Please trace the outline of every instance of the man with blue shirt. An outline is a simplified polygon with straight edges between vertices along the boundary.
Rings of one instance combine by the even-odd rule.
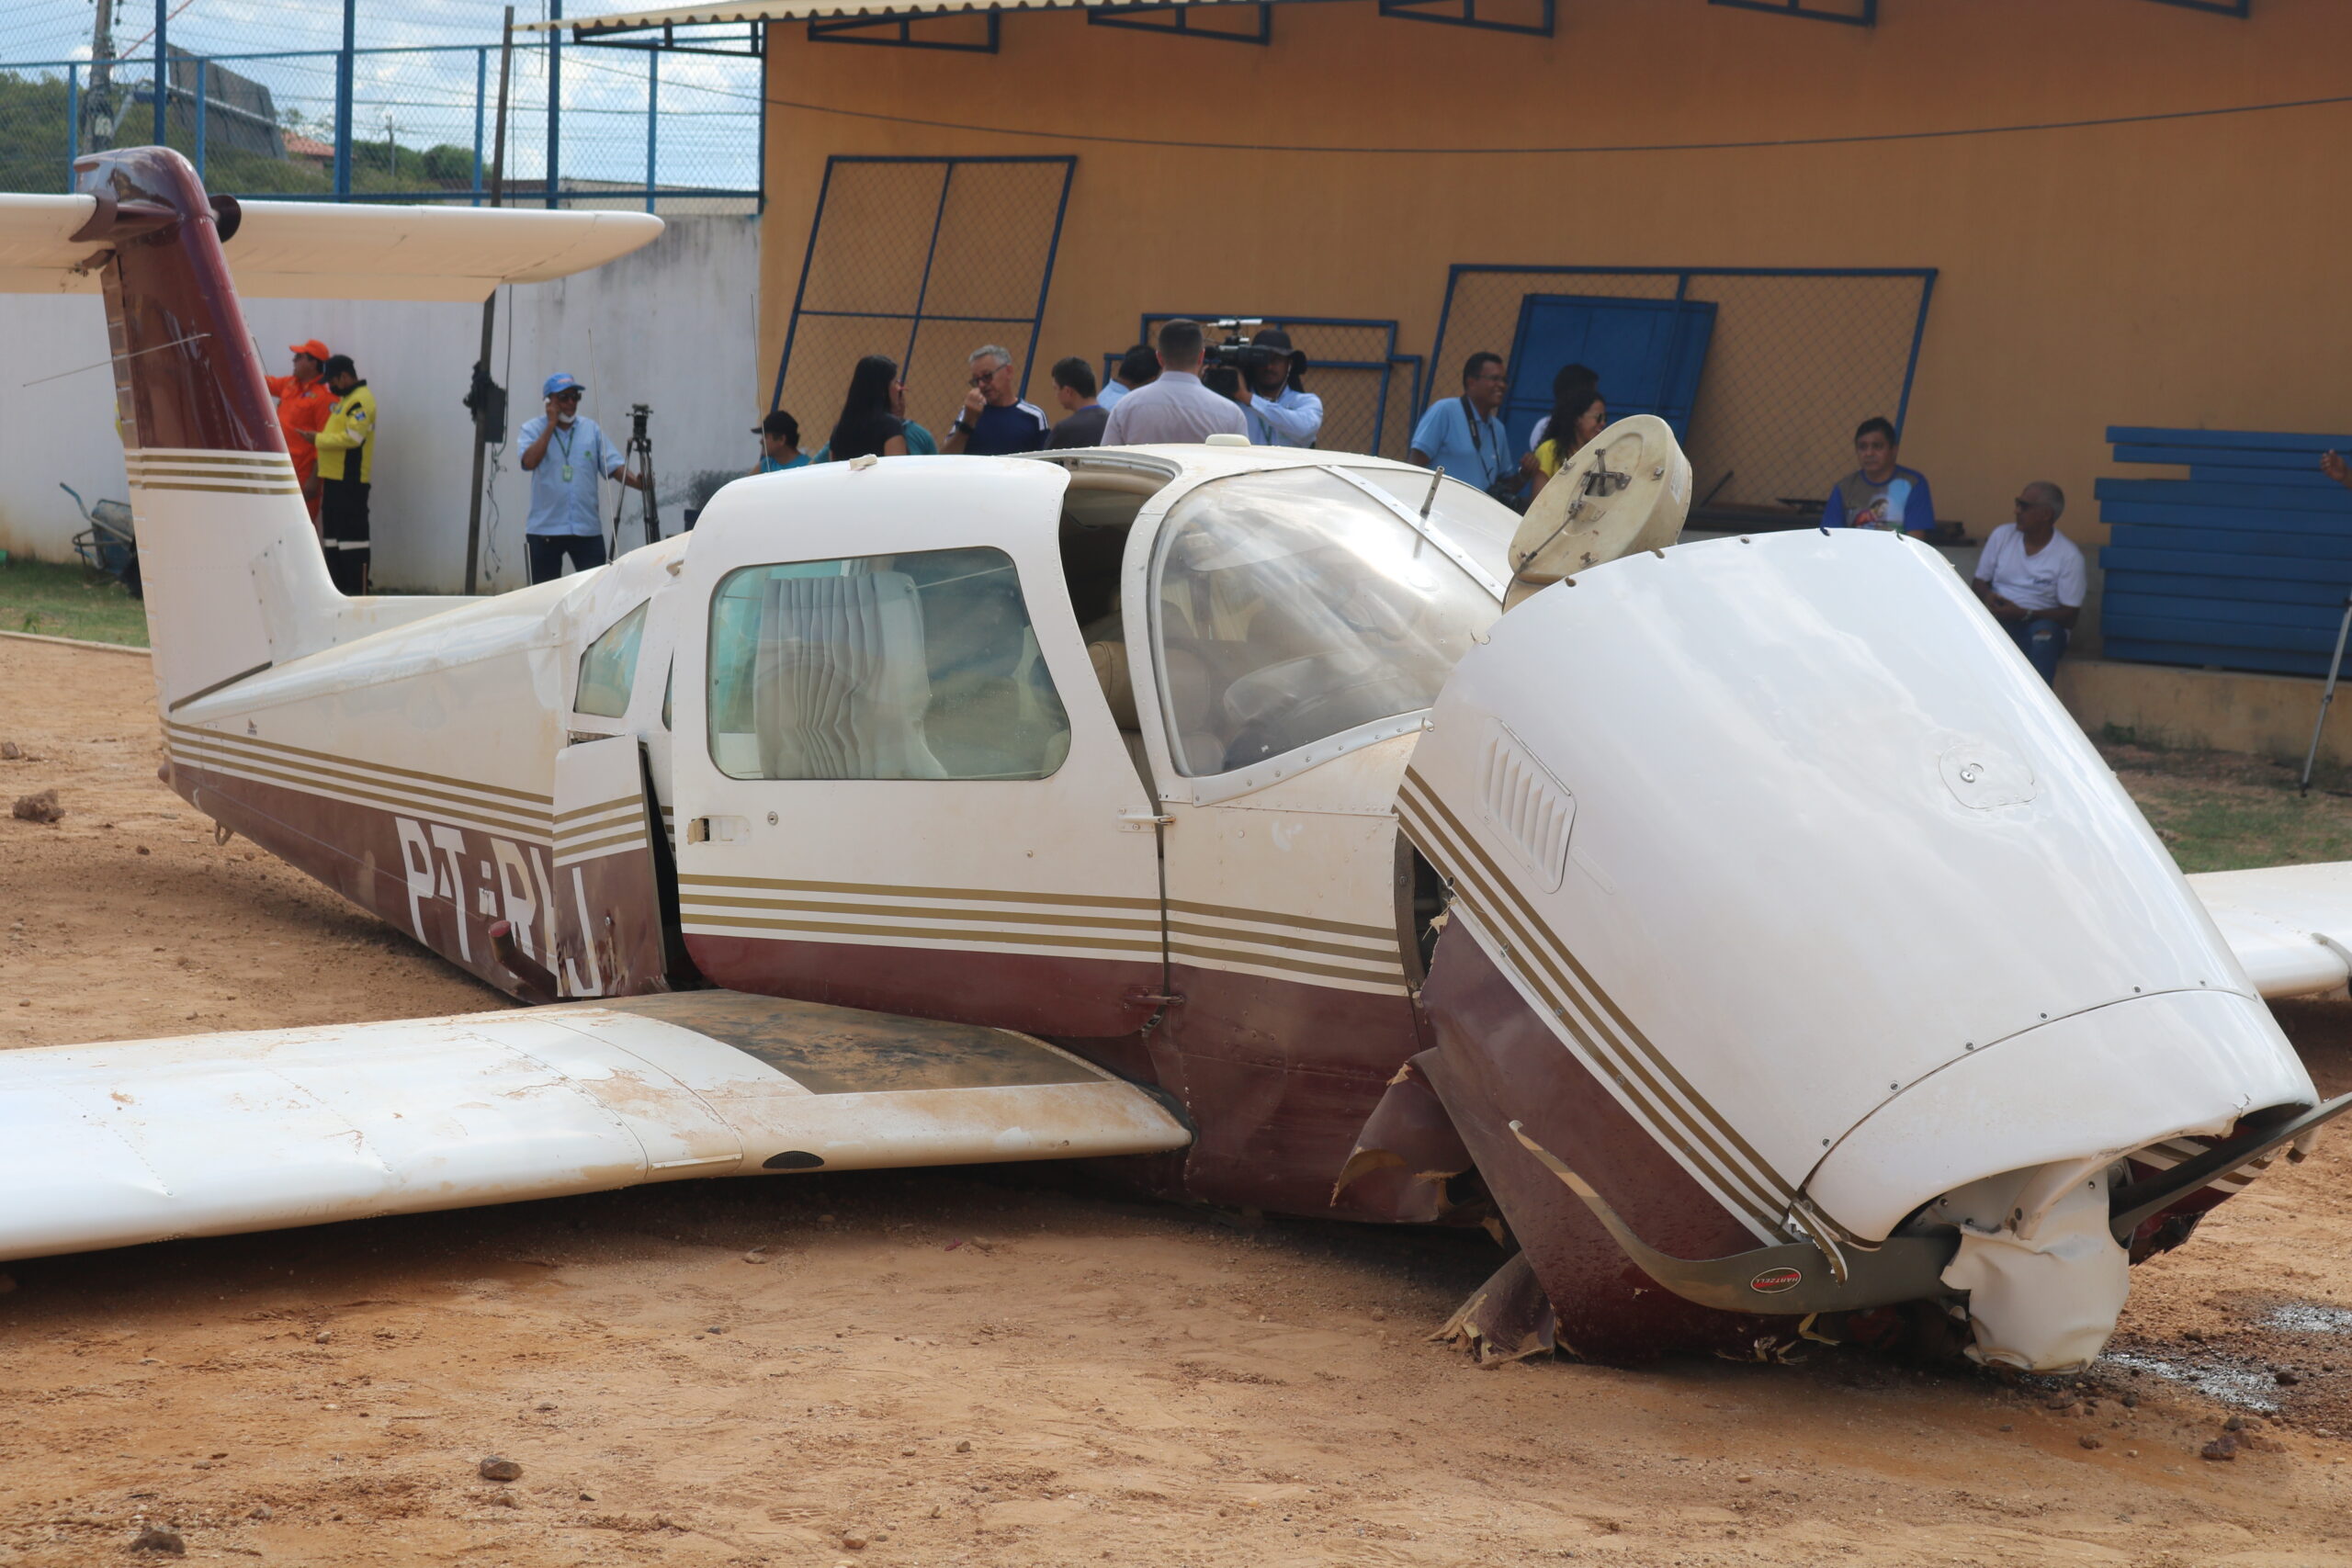
[[[1252,341],[1253,347],[1271,351],[1244,374],[1240,399],[1252,445],[1305,448],[1314,446],[1324,420],[1324,401],[1299,384],[1306,365],[1306,355],[1294,347],[1288,333],[1279,328],[1267,328],[1258,333]]]
[[[534,584],[561,576],[566,558],[577,571],[606,564],[607,549],[599,513],[600,480],[616,476],[625,486],[645,490],[645,477],[626,468],[622,453],[612,446],[596,423],[577,412],[585,387],[569,373],[549,375],[543,386],[545,412],[523,425],[517,435],[523,446],[520,467],[533,477],[526,530],[530,580]]]
[[[989,344],[970,355],[970,389],[960,412],[944,437],[943,448],[946,453],[988,456],[1026,453],[1045,449],[1051,434],[1051,423],[1038,406],[1018,399],[1017,375],[1005,348]]]
[[[1927,534],[1936,527],[1932,500],[1925,475],[1896,464],[1898,443],[1894,424],[1881,416],[1865,420],[1857,429],[1854,442],[1860,468],[1838,482],[1826,504],[1822,527],[1850,527]]]
[[[1423,415],[1411,438],[1408,460],[1422,467],[1442,468],[1449,476],[1488,491],[1504,479],[1518,480],[1519,463],[1498,413],[1509,386],[1505,362],[1498,354],[1481,352],[1471,355],[1464,366],[1461,395],[1433,403]]]

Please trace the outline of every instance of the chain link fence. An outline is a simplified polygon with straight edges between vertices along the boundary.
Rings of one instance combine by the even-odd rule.
[[[1219,329],[1211,324],[1218,321],[1260,321],[1257,330],[1279,328],[1290,333],[1294,346],[1308,358],[1299,385],[1324,400],[1324,423],[1314,446],[1320,450],[1360,453],[1402,459],[1408,448],[1419,378],[1419,358],[1396,353],[1396,323],[1392,321],[1268,315],[1261,318],[1226,310],[1190,317],[1204,323],[1213,344],[1242,333],[1243,328]],[[1139,343],[1154,343],[1160,325],[1187,312],[1161,311],[1143,315]],[[1105,378],[1124,351],[1105,355]]]
[[[1819,511],[1830,486],[1853,468],[1852,431],[1862,419],[1879,414],[1902,423],[1935,274],[1928,270],[1629,269],[1455,266],[1421,404],[1457,391],[1462,366],[1476,351],[1509,357],[1513,403],[1548,404],[1549,381],[1558,367],[1531,328],[1537,302],[1674,301],[1694,306],[1694,321],[1712,311],[1712,335],[1686,350],[1697,372],[1683,445],[1693,465],[1696,500],[1717,507]],[[1611,417],[1635,411],[1610,398],[1612,377],[1594,354]],[[1605,346],[1608,333],[1597,328],[1589,340]]]
[[[897,362],[906,388],[906,415],[937,436],[952,423],[969,387],[967,355],[985,344],[1005,347],[1027,388],[1038,360],[1037,335],[1075,163],[1073,157],[910,158],[838,156],[830,159],[776,378],[774,402],[799,419],[808,446],[821,446],[841,408],[854,365],[865,355],[884,355]]]
[[[156,58],[0,62],[0,189],[28,193],[70,191],[74,157],[105,147],[164,142],[191,158],[209,190],[245,198],[487,202],[497,141],[500,48],[494,43],[259,52],[199,52],[167,44],[159,101]],[[671,214],[757,211],[763,108],[758,60],[533,41],[514,46],[506,101],[505,201],[510,205],[638,208]]]

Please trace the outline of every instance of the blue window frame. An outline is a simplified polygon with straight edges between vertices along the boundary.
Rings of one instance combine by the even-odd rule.
[[[1379,0],[1379,15],[1510,33],[1546,37],[1554,36],[1555,25],[1555,0]]]
[[[1875,26],[1877,0],[1708,0],[1711,5],[1765,12],[1862,27]]]
[[[1396,321],[1225,310],[1206,312],[1166,311],[1144,312],[1136,342],[1152,343],[1161,323],[1182,316],[1207,324],[1219,320],[1256,320],[1289,332],[1296,347],[1307,355],[1306,386],[1325,400],[1325,423],[1316,448],[1403,457],[1419,381],[1419,359],[1396,352]],[[1105,354],[1105,382],[1125,351]],[[1212,343],[1224,336],[1211,327]]]
[[[1217,0],[1175,0],[1171,3],[1121,4],[1087,6],[1086,15],[1089,25],[1129,28],[1264,46],[1272,43],[1272,3],[1237,4]]]
[[[967,391],[964,356],[984,341],[1005,344],[1028,384],[1077,159],[1072,155],[939,157],[836,155],[828,159],[772,397],[772,408],[794,406],[805,423],[827,429],[858,356],[879,353],[895,357],[909,389],[909,415],[937,434]]]
[[[1698,496],[1741,506],[1817,505],[1838,477],[1852,468],[1851,431],[1861,418],[1884,414],[1903,427],[1920,357],[1936,271],[1932,268],[1805,268],[1458,264],[1450,268],[1430,362],[1418,401],[1420,407],[1459,389],[1459,369],[1471,352],[1505,352],[1525,339],[1531,301],[1628,307],[1619,338],[1632,337],[1642,300],[1690,330],[1651,335],[1668,347],[1659,364],[1600,382],[1611,416],[1657,401],[1669,418],[1685,417]],[[1550,379],[1574,345],[1555,333],[1540,362],[1511,365],[1515,408],[1532,424],[1527,402],[1547,403]],[[1693,306],[1713,309],[1706,324],[1683,313]],[[1704,324],[1702,356],[1695,333]]]
[[[1001,37],[1000,14],[992,7],[977,16],[983,25],[977,33],[973,29],[974,13],[886,13],[848,17],[811,18],[807,25],[810,41],[993,54],[998,52]]]
[[[2155,0],[2155,3],[2168,5],[2177,7],[2222,15],[2242,19],[2250,18],[2252,0]]]

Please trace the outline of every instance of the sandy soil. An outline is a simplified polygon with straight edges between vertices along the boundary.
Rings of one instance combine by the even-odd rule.
[[[0,1308],[0,1565],[123,1562],[142,1527],[175,1527],[189,1560],[309,1564],[1006,1564],[1909,1563],[2351,1564],[2352,1141],[2341,1138],[2222,1209],[2188,1247],[2143,1268],[2114,1359],[2082,1382],[2016,1381],[1827,1348],[1796,1368],[1688,1359],[1628,1372],[1559,1362],[1483,1371],[1422,1337],[1497,1260],[1483,1238],[1228,1218],[1106,1198],[1036,1168],[712,1183],[11,1265]],[[54,827],[0,818],[0,1046],[439,1012],[499,1004],[492,994],[203,822],[155,783],[156,732],[144,660],[0,639],[0,734],[32,755],[0,762],[0,799],[54,786],[67,815]],[[2352,1008],[2302,1007],[2288,1021],[2325,1089],[2352,1088]],[[2233,1413],[2257,1412],[2233,1461],[2199,1459]],[[521,1465],[510,1485],[480,1478],[490,1454]]]

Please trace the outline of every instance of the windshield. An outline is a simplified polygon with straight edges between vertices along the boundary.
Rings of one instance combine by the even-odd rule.
[[[1154,583],[1155,636],[1171,752],[1181,772],[1194,777],[1235,771],[1355,727],[1425,708],[1470,644],[1500,613],[1496,600],[1445,554],[1374,498],[1319,468],[1296,468],[1239,475],[1203,485],[1176,503],[1161,531]]]
[[[1509,547],[1521,523],[1520,516],[1479,490],[1448,477],[1439,482],[1432,496],[1430,471],[1351,466],[1347,472],[1391,495],[1408,510],[1425,515],[1432,528],[1500,583],[1510,581]]]

